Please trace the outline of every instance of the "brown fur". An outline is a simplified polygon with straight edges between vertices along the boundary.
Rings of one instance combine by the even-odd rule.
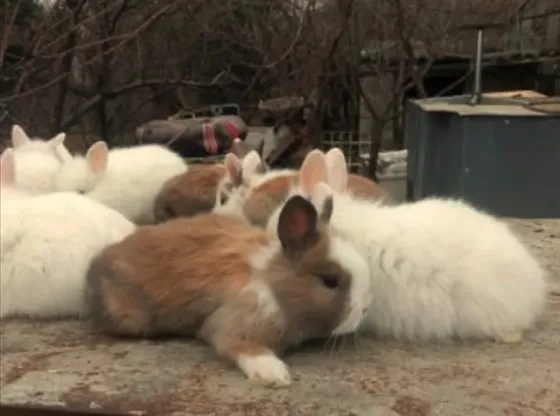
[[[375,200],[387,198],[388,194],[386,190],[373,180],[363,176],[356,174],[348,174],[348,184],[347,186],[350,193],[358,198]]]
[[[249,222],[253,225],[260,227],[265,227],[268,220],[276,208],[280,206],[286,199],[292,185],[297,179],[297,172],[292,175],[279,176],[263,183],[253,189],[249,197],[243,206],[243,210]]]
[[[286,199],[292,186],[298,178],[298,172],[294,172],[294,174],[272,178],[272,179],[252,189],[249,197],[244,205],[243,210],[248,220],[252,225],[260,227],[265,227],[274,210],[280,206]],[[378,183],[366,177],[356,174],[349,174],[348,179],[348,191],[353,195],[359,198],[376,200],[389,197],[387,193]]]
[[[241,355],[255,355],[281,350],[307,339],[328,336],[347,314],[350,277],[341,266],[327,259],[330,241],[326,229],[319,225],[316,211],[308,201],[298,196],[287,201],[280,217],[278,237],[283,248],[272,256],[265,270],[252,269],[249,259],[263,247],[278,243],[263,230],[252,228],[237,219],[210,214],[172,220],[160,225],[140,227],[136,232],[121,242],[107,248],[93,261],[88,276],[86,298],[93,324],[102,331],[120,336],[149,337],[161,335],[197,336],[213,345],[221,356],[234,360]],[[267,305],[259,305],[256,292],[242,290],[256,280],[271,289],[280,310],[264,316]],[[337,282],[337,288],[326,287],[326,280]]]
[[[177,217],[188,217],[196,215],[200,213],[211,211],[214,206],[218,184],[225,174],[225,167],[221,164],[213,164],[211,165],[191,165],[188,171],[167,181],[163,186],[155,202],[155,214],[157,222],[162,222]]]

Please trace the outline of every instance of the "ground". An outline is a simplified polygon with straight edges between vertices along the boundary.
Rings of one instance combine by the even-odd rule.
[[[416,416],[439,415],[447,416],[488,415],[524,416],[560,414],[560,220],[525,221],[512,219],[513,226],[534,249],[550,272],[552,282],[548,312],[541,326],[519,345],[502,345],[487,343],[452,345],[414,345],[378,340],[361,340],[357,348],[352,342],[335,349],[314,346],[295,353],[285,358],[295,376],[293,386],[280,390],[271,390],[248,384],[241,372],[216,359],[208,347],[194,342],[117,342],[92,335],[85,324],[74,322],[46,324],[40,323],[4,322],[1,326],[1,402],[6,403],[61,404],[66,406],[100,408],[132,412],[137,415],[249,415]]]

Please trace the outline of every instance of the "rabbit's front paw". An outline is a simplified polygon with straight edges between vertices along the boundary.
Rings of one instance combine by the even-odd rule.
[[[237,362],[241,370],[246,374],[250,381],[256,383],[269,387],[273,387],[275,388],[289,386],[291,383],[291,377],[287,367],[279,358],[271,354],[266,354],[262,355],[251,356],[245,355],[238,358]]]

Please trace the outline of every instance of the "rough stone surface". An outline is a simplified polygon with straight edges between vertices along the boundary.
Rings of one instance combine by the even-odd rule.
[[[79,408],[99,408],[139,415],[252,415],[417,416],[440,415],[446,416],[485,415],[523,416],[560,414],[560,220],[510,221],[541,258],[551,275],[550,307],[542,325],[520,345],[502,345],[487,343],[452,345],[414,345],[390,341],[361,339],[359,344],[349,343],[333,348],[329,346],[310,346],[285,358],[295,376],[294,384],[288,389],[272,390],[250,385],[239,371],[216,359],[208,348],[194,341],[142,342],[130,343],[103,338],[92,334],[84,323],[74,322],[47,323],[6,321],[1,326],[1,399],[3,403],[55,404]]]

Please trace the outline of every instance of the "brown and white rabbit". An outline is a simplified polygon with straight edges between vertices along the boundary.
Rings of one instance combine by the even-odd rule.
[[[219,184],[226,172],[224,165],[220,163],[213,164],[195,164],[191,165],[189,171],[168,180],[163,186],[155,201],[155,217],[157,222],[163,222],[176,217],[189,217],[202,213],[211,211],[215,205],[217,188]]]
[[[327,185],[319,184],[313,204],[300,196],[295,196],[286,202],[279,217],[276,235],[269,234],[264,230],[252,227],[235,218],[213,214],[204,214],[189,218],[174,219],[158,225],[142,227],[121,242],[105,249],[92,263],[88,276],[86,295],[90,316],[96,329],[112,335],[130,337],[195,336],[209,343],[220,356],[237,364],[250,380],[271,387],[287,386],[291,383],[290,373],[284,362],[277,357],[287,348],[308,340],[353,332],[359,326],[370,299],[367,264],[346,241],[329,233],[325,216],[319,219],[314,204],[322,205],[328,211],[333,198]]]

